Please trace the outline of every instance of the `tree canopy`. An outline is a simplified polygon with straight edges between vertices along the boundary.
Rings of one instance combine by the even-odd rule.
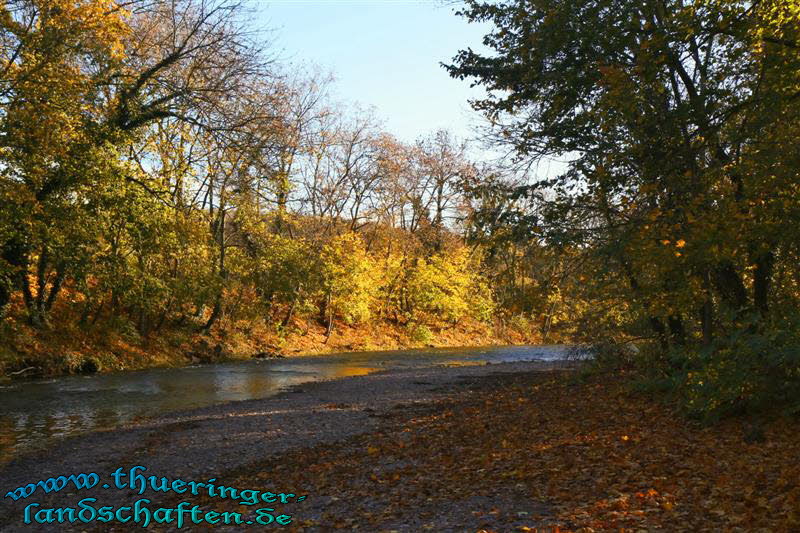
[[[752,395],[754,386],[746,377],[754,367],[760,376],[780,369],[779,387],[797,382],[797,350],[798,152],[796,142],[800,21],[797,2],[675,1],[532,1],[468,2],[461,14],[470,20],[492,23],[494,30],[483,39],[492,53],[461,51],[447,68],[451,75],[487,87],[489,96],[472,104],[488,118],[491,143],[512,147],[516,164],[527,165],[546,157],[567,157],[570,163],[563,174],[520,187],[512,193],[531,202],[523,221],[551,246],[579,251],[591,265],[594,291],[589,300],[599,302],[611,296],[625,306],[628,335],[653,337],[663,353],[674,352],[667,374],[683,372],[684,384],[693,388],[727,387],[725,401],[732,405]],[[701,359],[686,355],[698,349]]]

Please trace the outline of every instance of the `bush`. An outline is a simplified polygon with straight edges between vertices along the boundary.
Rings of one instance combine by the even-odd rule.
[[[692,415],[708,419],[716,419],[731,414],[752,413],[779,406],[792,413],[800,413],[800,338],[793,332],[782,331],[778,332],[758,333],[745,330],[719,341],[707,349],[689,352],[684,357],[683,370],[676,373],[676,382],[680,386],[686,407]]]
[[[418,344],[428,344],[433,340],[434,336],[432,332],[426,325],[422,324],[412,324],[409,329],[409,337],[412,342]]]
[[[61,363],[64,371],[69,374],[92,374],[99,371],[104,367],[98,357],[84,355],[76,353],[66,353],[59,357]]]
[[[668,397],[677,402],[682,410],[691,417],[711,423],[727,416],[757,414],[778,408],[789,414],[800,414],[800,335],[795,324],[788,320],[780,330],[765,328],[761,330],[745,325],[726,337],[719,337],[710,345],[703,347],[695,343],[682,346],[674,346],[666,351],[655,342],[635,344],[610,341],[599,342],[591,346],[593,357],[588,367],[598,371],[618,370],[633,371],[637,377],[632,383],[636,390]]]
[[[516,314],[511,317],[509,321],[509,327],[513,330],[521,334],[526,335],[531,332],[531,324],[529,319],[526,315]]]

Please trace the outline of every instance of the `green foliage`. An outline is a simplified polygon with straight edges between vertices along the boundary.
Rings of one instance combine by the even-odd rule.
[[[314,270],[314,261],[309,244],[301,239],[292,239],[273,234],[263,234],[258,237],[258,245],[255,258],[243,256],[241,270],[252,269],[246,279],[253,283],[267,308],[276,302],[290,304],[301,298],[303,294],[312,293],[320,287],[321,280]]]
[[[748,331],[740,331],[704,350],[692,352],[682,356],[683,364],[676,383],[685,400],[686,408],[693,414],[707,418],[716,419],[725,415],[743,413],[757,413],[781,405],[790,413],[800,412],[800,342],[800,336],[782,331],[759,333]]]
[[[513,329],[522,334],[527,334],[531,333],[532,325],[530,319],[524,315],[520,314],[516,314],[511,317],[509,321],[509,326]]]
[[[718,1],[642,3],[631,0],[617,2],[553,0],[467,1],[463,16],[492,25],[485,41],[492,53],[463,50],[448,68],[453,77],[472,80],[488,89],[487,96],[473,105],[493,123],[496,143],[513,151],[517,163],[530,165],[545,157],[562,156],[570,159],[562,175],[481,196],[476,216],[477,238],[495,249],[510,274],[503,278],[514,291],[504,298],[525,302],[523,282],[548,310],[544,318],[553,324],[573,322],[575,332],[597,343],[619,344],[630,338],[649,338],[658,349],[658,356],[634,358],[680,394],[689,410],[714,416],[773,403],[796,406],[799,380],[793,358],[800,329],[791,316],[800,303],[797,262],[800,207],[797,93],[800,88],[800,8],[796,1],[759,3]],[[552,284],[517,273],[527,257],[539,256],[531,263],[547,265],[542,249],[557,253],[552,270],[567,273]]]
[[[427,325],[415,323],[411,323],[409,326],[409,338],[413,343],[426,345],[432,341],[434,337],[433,333]]]

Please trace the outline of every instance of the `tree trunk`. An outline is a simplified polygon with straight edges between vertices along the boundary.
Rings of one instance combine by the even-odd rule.
[[[218,296],[215,301],[214,308],[213,306],[212,312],[207,322],[200,328],[203,333],[208,333],[211,328],[219,318],[222,313],[222,307],[221,296]]]
[[[744,310],[748,307],[748,302],[747,291],[739,275],[736,271],[734,265],[729,261],[725,261],[716,268],[714,280],[717,290],[725,301],[738,313]]]
[[[774,254],[771,250],[756,257],[755,264],[755,268],[753,274],[753,291],[755,308],[762,317],[766,317],[769,310],[769,304],[768,300],[774,261]]]
[[[218,321],[223,312],[223,307],[222,303],[225,280],[227,279],[226,262],[225,231],[225,210],[220,208],[217,222],[214,225],[214,231],[216,240],[219,247],[219,261],[218,265],[221,284],[220,290],[216,297],[212,313],[205,325],[200,329],[204,333],[208,333],[213,325]]]
[[[49,313],[53,306],[59,294],[62,287],[65,276],[65,269],[61,267],[57,269],[55,278],[51,286],[49,294],[45,302],[45,306],[44,308],[47,313]]]
[[[11,291],[10,284],[9,280],[4,279],[0,277],[0,321],[4,318],[7,306],[10,301],[11,297]]]
[[[678,315],[670,315],[668,318],[668,322],[670,333],[670,339],[672,343],[678,346],[684,346],[686,342],[686,334],[682,318],[679,313]]]
[[[41,317],[37,311],[36,303],[32,293],[28,276],[27,268],[20,270],[17,275],[18,282],[23,295],[23,300],[25,304],[28,315],[28,321],[30,325],[37,327],[42,326]]]
[[[105,300],[101,300],[101,301],[96,310],[93,318],[91,324],[93,327],[98,320],[101,315],[105,302]]]
[[[0,316],[4,311],[11,299],[15,285],[20,289],[22,284],[22,273],[27,274],[28,256],[28,251],[26,243],[26,239],[22,238],[19,233],[23,231],[23,227],[16,228],[18,234],[6,241],[0,249],[0,258],[13,268],[6,279],[0,279]]]
[[[290,322],[294,312],[298,298],[298,296],[295,296],[292,301],[286,314],[282,322],[282,327],[286,327]]]
[[[139,307],[138,311],[137,322],[137,329],[141,337],[146,337],[149,333],[149,321],[146,314],[144,307]]]
[[[156,332],[160,331],[164,325],[167,317],[172,308],[174,301],[174,297],[170,297],[170,299],[160,315],[158,320],[154,328]]]
[[[332,333],[333,327],[333,312],[331,304],[331,294],[329,293],[327,297],[326,304],[325,306],[327,311],[327,322],[325,343],[326,345]]]
[[[664,350],[669,349],[669,341],[666,329],[660,318],[650,314],[650,306],[646,299],[641,302],[648,313],[648,322],[659,340],[660,347]],[[636,295],[641,293],[640,286],[629,264],[621,254],[619,254],[619,259],[622,265],[632,291]]]
[[[713,324],[714,316],[713,301],[708,297],[699,310],[699,313],[704,347],[709,347],[713,342]]]

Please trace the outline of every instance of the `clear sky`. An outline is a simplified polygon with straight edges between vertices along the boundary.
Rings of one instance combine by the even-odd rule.
[[[387,131],[406,141],[411,141],[438,128],[448,128],[461,138],[469,137],[476,119],[467,102],[468,98],[481,95],[480,89],[469,89],[469,82],[451,79],[439,63],[449,62],[460,48],[482,49],[481,39],[488,28],[468,23],[454,14],[454,6],[437,1],[391,0],[248,0],[258,13],[258,25],[274,30],[274,43],[283,59],[298,63],[309,62],[333,73],[336,79],[332,88],[337,99],[375,108],[377,116],[383,120]]]

